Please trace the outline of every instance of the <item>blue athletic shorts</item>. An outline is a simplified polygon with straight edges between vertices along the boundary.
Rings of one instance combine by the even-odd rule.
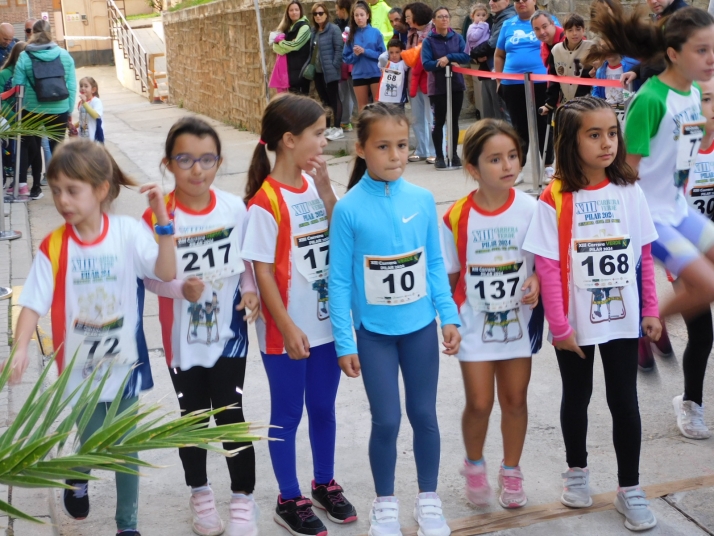
[[[714,223],[696,210],[688,206],[688,214],[676,227],[659,223],[654,223],[659,237],[652,245],[652,253],[655,259],[663,263],[668,271],[676,276],[680,274],[682,270],[714,246]]]

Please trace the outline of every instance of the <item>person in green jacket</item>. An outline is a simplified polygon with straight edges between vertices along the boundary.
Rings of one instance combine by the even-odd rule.
[[[392,38],[394,33],[394,30],[389,19],[389,12],[392,8],[383,0],[369,0],[371,12],[371,26],[379,30],[382,34],[384,39],[385,47]]]
[[[286,55],[288,67],[289,91],[293,93],[308,95],[311,81],[306,79],[302,76],[306,65],[310,63],[311,55],[311,31],[309,22],[303,11],[303,7],[298,0],[292,0],[287,6],[278,31],[284,34],[284,39],[278,42],[273,43],[273,51],[277,54]]]
[[[13,84],[25,86],[23,109],[23,117],[38,116],[45,120],[47,126],[55,126],[62,129],[60,137],[64,137],[65,130],[72,112],[76,98],[77,85],[74,60],[66,50],[59,47],[52,39],[50,23],[41,19],[34,23],[32,36],[17,61],[13,75]],[[64,79],[69,94],[67,99],[50,102],[40,102],[36,94],[32,60],[28,53],[38,60],[48,62],[59,57],[65,72]],[[21,140],[20,193],[27,192],[26,176],[30,162],[36,159],[35,154],[40,154],[42,137],[26,136]],[[33,185],[29,194],[32,199],[38,199],[43,196],[40,184],[42,167],[32,165]],[[52,152],[59,141],[49,139],[50,149]]]

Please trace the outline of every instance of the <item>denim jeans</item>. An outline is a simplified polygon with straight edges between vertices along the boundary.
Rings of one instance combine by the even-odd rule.
[[[412,112],[412,125],[417,143],[415,153],[416,155],[425,157],[430,156],[435,156],[435,151],[433,141],[431,135],[431,128],[433,121],[432,108],[427,95],[418,90],[416,97],[410,99]]]

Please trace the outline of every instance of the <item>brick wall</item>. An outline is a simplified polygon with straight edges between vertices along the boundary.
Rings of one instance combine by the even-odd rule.
[[[263,75],[261,66],[256,17],[253,0],[220,0],[215,2],[171,13],[164,13],[163,19],[167,54],[167,68],[169,79],[169,99],[172,103],[236,126],[258,132],[262,112],[265,105]],[[267,43],[269,33],[277,28],[284,12],[285,0],[260,0],[261,18],[269,75],[272,71],[275,55]],[[544,0],[545,7],[560,17],[574,10],[589,19],[590,0]],[[425,0],[432,6],[447,5],[455,18],[453,26],[460,29],[463,16],[467,13],[472,0]],[[709,0],[694,0],[694,6],[706,8]],[[394,6],[407,4],[407,0],[387,1]],[[307,1],[303,5],[305,13],[309,13],[312,3]],[[334,4],[330,2],[331,21],[334,17]]]
[[[32,18],[40,19],[42,11],[50,14],[50,23],[53,24],[53,0],[24,0],[25,4],[19,4],[17,0],[0,0],[0,22],[7,22],[13,24],[23,24],[28,18],[28,1],[30,5],[30,11]]]

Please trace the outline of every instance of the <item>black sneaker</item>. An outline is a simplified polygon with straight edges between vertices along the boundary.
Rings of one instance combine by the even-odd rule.
[[[458,168],[462,167],[462,162],[459,157],[458,155],[454,155],[452,159],[451,160],[451,166],[454,167],[458,167]]]
[[[279,495],[275,512],[273,518],[276,523],[284,528],[294,536],[327,536],[327,530],[323,523],[314,513],[312,509],[312,502],[305,497],[301,497],[294,499],[284,501]]]
[[[314,481],[312,483],[312,497],[315,502],[316,507],[326,511],[328,519],[336,523],[344,524],[353,522],[357,520],[357,516],[355,508],[343,495],[343,488],[333,479],[328,485],[316,485]]]
[[[88,516],[89,512],[88,484],[88,480],[65,480],[66,484],[74,487],[75,489],[64,489],[63,507],[67,515],[77,520],[83,520]]]
[[[36,200],[40,199],[45,196],[44,195],[40,187],[37,188],[33,187],[30,192],[30,197],[32,200]]]
[[[116,536],[141,536],[141,535],[138,530],[132,529],[128,529],[121,531],[117,531]]]
[[[438,169],[445,169],[446,167],[446,163],[444,158],[442,157],[437,157],[434,163],[435,168]]]

